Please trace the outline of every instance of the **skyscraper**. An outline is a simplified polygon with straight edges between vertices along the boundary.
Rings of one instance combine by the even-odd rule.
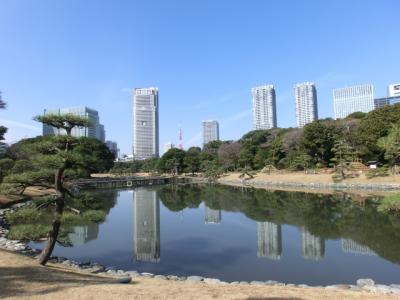
[[[205,206],[205,223],[208,224],[217,224],[221,222],[221,210],[218,210],[210,208],[206,205]]]
[[[353,240],[351,239],[342,239],[342,251],[348,253],[366,255],[376,255],[369,247],[359,244]]]
[[[334,105],[334,109],[335,119],[339,119],[344,118],[354,112],[364,112],[366,113],[374,109],[375,109],[374,96],[374,88],[372,84],[368,84],[364,85],[361,85],[343,88],[334,89],[333,92]]]
[[[159,97],[158,88],[151,87],[149,88],[138,88],[134,89],[133,102],[133,154],[135,159],[144,159],[159,156],[159,119],[158,115],[159,101]]]
[[[273,85],[265,85],[252,88],[252,97],[253,123],[253,130],[264,129],[269,129],[277,127],[276,108],[276,99],[275,90]]]
[[[302,230],[302,255],[304,259],[319,260],[323,258],[325,253],[325,240],[322,238],[314,235],[308,231],[304,228]]]
[[[72,227],[72,232],[68,233],[68,237],[73,246],[79,245],[83,245],[89,241],[94,240],[98,237],[99,229],[99,225],[100,224],[94,223],[82,226],[76,226]]]
[[[44,115],[54,114],[58,115],[63,114],[70,114],[78,116],[87,118],[91,124],[87,127],[76,127],[72,129],[71,135],[75,137],[88,137],[95,138],[103,142],[105,141],[105,132],[104,127],[99,121],[99,116],[98,111],[83,106],[81,107],[75,107],[54,109],[44,110]],[[43,123],[43,135],[53,135],[66,134],[65,129],[58,129]]]
[[[134,256],[137,261],[156,262],[160,262],[160,207],[159,200],[157,197],[156,191],[141,187],[134,190]]]
[[[281,225],[269,222],[257,222],[257,233],[258,249],[257,253],[258,257],[266,257],[271,259],[278,260],[281,258],[282,250],[282,236]]]
[[[301,127],[318,119],[318,115],[317,94],[315,84],[310,82],[300,83],[295,85],[294,90],[295,88],[296,112],[296,119],[297,127],[301,128]]]
[[[202,121],[203,133],[203,145],[204,145],[212,141],[213,141],[219,140],[219,125],[217,121],[213,120]]]

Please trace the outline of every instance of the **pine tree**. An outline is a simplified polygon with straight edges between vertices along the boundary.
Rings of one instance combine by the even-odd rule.
[[[37,121],[65,131],[65,135],[47,136],[33,139],[27,142],[24,148],[33,164],[33,169],[25,172],[13,174],[4,178],[4,182],[18,188],[23,190],[29,186],[40,186],[55,189],[55,195],[44,206],[55,204],[55,214],[52,225],[47,237],[47,242],[39,257],[39,263],[45,265],[50,257],[56,243],[61,224],[61,217],[64,210],[67,195],[73,197],[72,193],[68,190],[65,182],[67,175],[73,172],[85,171],[89,172],[101,169],[101,164],[112,167],[113,156],[103,143],[94,139],[83,137],[78,138],[71,135],[73,128],[78,127],[86,127],[91,124],[87,118],[68,114],[63,115],[50,115],[38,116],[34,118]]]
[[[344,139],[339,139],[334,143],[334,147],[332,149],[333,154],[334,152],[334,157],[330,160],[334,163],[336,170],[338,176],[339,174],[341,180],[345,178],[345,170],[349,168],[349,164],[348,163],[352,161],[353,155],[353,149],[349,143]]]

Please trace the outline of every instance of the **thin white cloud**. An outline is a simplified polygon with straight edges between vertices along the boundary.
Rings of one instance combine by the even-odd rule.
[[[193,136],[186,142],[187,146],[190,147],[194,145],[198,145],[201,141],[202,136],[202,132],[200,131]]]
[[[225,126],[233,122],[235,122],[243,119],[246,118],[252,114],[252,109],[248,109],[244,111],[243,111],[228,117],[222,120],[220,123]]]
[[[234,93],[230,93],[217,98],[211,97],[210,98],[215,100],[211,100],[200,102],[192,106],[179,108],[181,109],[179,110],[187,111],[205,109],[212,107],[218,106],[219,105],[230,101],[240,96],[242,96],[246,93],[250,93],[249,92],[248,90],[241,90]]]
[[[28,124],[16,121],[8,120],[4,119],[0,119],[0,124],[10,129],[15,128],[15,127],[32,131],[38,132],[42,132],[42,128],[38,127]]]

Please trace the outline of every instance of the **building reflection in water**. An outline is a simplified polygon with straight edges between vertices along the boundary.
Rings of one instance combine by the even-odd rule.
[[[302,255],[304,259],[319,260],[323,258],[325,253],[325,241],[323,238],[316,236],[312,234],[304,228],[302,228]]]
[[[208,224],[217,224],[221,222],[221,210],[217,210],[210,208],[205,205],[205,223]]]
[[[372,251],[369,247],[359,244],[353,240],[351,239],[342,239],[342,251],[346,253],[349,253],[363,255],[376,255],[376,253]]]
[[[278,260],[281,258],[282,250],[282,234],[281,225],[269,222],[257,222],[257,236],[258,246],[257,257],[265,257],[271,259]]]
[[[94,223],[89,225],[81,226],[75,226],[72,228],[72,232],[68,234],[68,237],[72,245],[82,245],[91,240],[93,240],[97,239],[99,231],[99,224]]]
[[[160,204],[156,191],[143,188],[136,188],[133,193],[134,201],[134,256],[137,261],[152,262],[160,262]]]

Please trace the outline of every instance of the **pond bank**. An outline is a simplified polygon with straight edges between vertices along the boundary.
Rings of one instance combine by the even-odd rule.
[[[197,284],[198,291],[194,292],[198,294],[204,289],[216,288],[214,293],[219,293],[220,290],[224,290],[233,297],[233,291],[237,291],[246,290],[247,297],[252,296],[259,297],[258,293],[252,293],[260,288],[268,288],[264,292],[269,294],[269,289],[283,292],[278,296],[287,295],[283,293],[293,289],[298,290],[293,296],[299,297],[299,296],[309,292],[317,296],[303,299],[318,299],[318,290],[327,293],[326,296],[334,299],[336,294],[329,294],[332,292],[354,293],[363,299],[369,299],[363,296],[366,292],[379,294],[381,299],[383,294],[387,294],[400,295],[400,285],[386,285],[376,284],[372,279],[360,279],[354,284],[338,284],[334,285],[313,287],[302,284],[297,284],[283,283],[275,281],[244,281],[226,282],[213,278],[206,278],[198,276],[190,276],[158,275],[130,270],[119,270],[110,266],[104,266],[94,262],[77,262],[64,257],[54,257],[50,259],[51,266],[58,268],[73,270],[74,272],[90,274],[95,273],[104,276],[111,276],[112,280],[117,277],[127,283],[131,281],[138,282],[145,281],[150,279],[155,280],[166,288],[170,285],[181,284],[185,284],[183,293],[187,293],[186,289],[188,285]],[[26,243],[19,241],[11,241],[6,238],[8,232],[7,225],[4,219],[5,213],[30,204],[26,204],[18,204],[11,208],[0,210],[0,226],[5,225],[0,231],[0,248],[6,249],[33,258],[39,254],[39,250],[29,248]],[[182,299],[196,298],[193,294],[188,295]],[[37,268],[38,266],[36,261],[31,260]],[[0,252],[0,260],[1,258],[3,252]],[[252,292],[247,295],[247,290]],[[345,298],[345,293],[340,297]],[[2,275],[0,271],[0,280]]]
[[[0,278],[2,287],[0,289],[0,298],[15,299],[23,297],[27,299],[264,299],[268,298],[283,299],[381,299],[398,299],[398,295],[387,295],[377,292],[355,291],[332,288],[305,288],[290,286],[236,284],[238,285],[208,283],[192,281],[169,280],[154,278],[147,276],[134,276],[132,284],[112,284],[110,279],[103,276],[85,274],[74,268],[59,264],[50,263],[47,267],[40,267],[34,259],[5,251],[0,249]]]
[[[239,177],[241,173],[230,173],[217,181],[221,184],[235,186],[245,186],[259,188],[271,189],[275,188],[291,190],[327,190],[331,191],[340,190],[348,190],[364,192],[377,192],[400,191],[400,176],[391,176],[367,179],[364,173],[358,177],[344,180],[338,183],[333,182],[331,174],[305,174],[301,172],[291,172],[293,173],[271,174],[266,174],[260,173],[255,175],[253,179],[247,179],[244,181]]]

